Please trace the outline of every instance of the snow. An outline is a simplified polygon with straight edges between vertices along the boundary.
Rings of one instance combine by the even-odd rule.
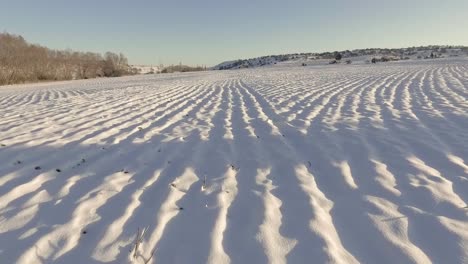
[[[175,263],[468,263],[468,60],[463,57],[432,60],[403,61],[377,64],[298,66],[288,62],[277,66],[243,70],[151,75],[0,87],[0,242],[0,263]],[[145,230],[136,253],[135,243],[138,230]]]
[[[131,65],[132,68],[137,69],[139,74],[146,74],[159,73],[162,69],[162,67],[161,66],[145,65]]]

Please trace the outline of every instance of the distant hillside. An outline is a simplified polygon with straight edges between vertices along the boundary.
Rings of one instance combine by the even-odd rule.
[[[242,59],[223,62],[213,67],[212,69],[217,70],[237,69],[257,67],[272,65],[283,62],[291,62],[296,61],[304,63],[321,60],[327,60],[333,63],[338,53],[341,57],[341,61],[349,61],[350,64],[355,58],[363,59],[370,63],[373,57],[377,60],[395,60],[431,58],[431,53],[434,58],[450,57],[455,56],[468,55],[468,47],[462,46],[439,46],[434,46],[412,47],[407,48],[389,49],[375,48],[350,50],[318,53],[300,53],[266,56],[248,59]]]

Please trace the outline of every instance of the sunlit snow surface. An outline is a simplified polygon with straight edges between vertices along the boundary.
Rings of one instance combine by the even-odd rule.
[[[249,70],[157,75],[0,87],[0,263],[144,263],[154,253],[150,263],[468,263],[468,59],[439,59],[368,65],[282,66]],[[138,228],[147,229],[135,254],[134,246]]]

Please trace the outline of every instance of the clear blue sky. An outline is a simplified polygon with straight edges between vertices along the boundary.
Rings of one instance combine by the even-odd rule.
[[[329,51],[373,47],[402,47],[435,44],[449,44],[468,45],[468,0],[319,0],[239,0],[235,1],[219,0],[168,0],[164,1],[78,0],[0,0],[0,30],[22,35],[29,41],[53,48],[101,52],[107,51],[124,52],[132,64],[168,64],[175,63],[213,65],[226,60],[287,53]]]

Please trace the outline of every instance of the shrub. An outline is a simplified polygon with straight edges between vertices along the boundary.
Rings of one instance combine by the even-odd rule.
[[[335,59],[336,61],[340,61],[342,58],[342,57],[341,53],[337,52],[335,54]]]
[[[204,71],[206,70],[206,67],[198,66],[192,67],[194,66],[189,66],[180,64],[178,65],[174,65],[166,67],[160,71],[162,72],[160,73],[164,73],[183,72]],[[225,69],[222,67],[220,67],[220,70]]]

